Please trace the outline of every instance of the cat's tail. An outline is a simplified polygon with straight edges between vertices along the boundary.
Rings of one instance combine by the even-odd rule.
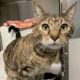
[[[9,34],[11,31],[11,30],[15,30],[14,31],[16,34],[16,39],[21,38],[20,30],[14,26],[10,26],[8,30]]]

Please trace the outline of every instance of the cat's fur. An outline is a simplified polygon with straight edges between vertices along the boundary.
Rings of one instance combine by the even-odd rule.
[[[47,68],[49,68],[52,63],[59,63],[60,61],[60,55],[59,51],[61,47],[65,46],[68,40],[71,36],[73,31],[72,30],[72,20],[75,9],[75,4],[71,7],[64,13],[58,16],[50,15],[51,14],[46,14],[42,8],[37,4],[35,2],[35,9],[37,16],[38,14],[37,19],[37,23],[33,29],[33,32],[27,36],[20,38],[15,40],[9,44],[4,52],[4,56],[3,54],[5,64],[5,68],[8,78],[7,80],[39,80],[39,77],[36,76],[38,76],[45,72]]]

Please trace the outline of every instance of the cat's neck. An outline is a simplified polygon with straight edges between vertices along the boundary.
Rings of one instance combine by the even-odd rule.
[[[41,57],[49,59],[49,63],[50,62],[58,63],[60,60],[60,50],[52,50],[54,51],[48,50],[47,52],[47,48],[45,51],[43,47],[45,46],[42,47],[41,45],[40,45],[36,45],[38,46],[35,46],[34,50],[36,54],[37,55]],[[42,48],[39,47],[41,46]]]

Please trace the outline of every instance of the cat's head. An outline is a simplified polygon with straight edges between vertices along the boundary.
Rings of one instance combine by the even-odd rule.
[[[62,46],[67,43],[68,40],[71,36],[73,32],[73,30],[72,21],[76,6],[76,4],[74,4],[66,11],[60,15],[55,16],[55,15],[46,14],[44,10],[39,6],[41,5],[35,4],[35,9],[37,16],[37,26],[36,24],[33,30],[33,32],[34,36],[40,38],[40,43],[46,46],[53,45],[54,50],[55,49],[58,49]]]

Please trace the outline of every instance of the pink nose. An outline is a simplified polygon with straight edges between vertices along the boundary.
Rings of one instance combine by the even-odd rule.
[[[55,41],[59,38],[60,32],[59,30],[55,29],[51,32],[51,38]]]
[[[58,38],[58,35],[57,37],[51,37],[55,42]]]

